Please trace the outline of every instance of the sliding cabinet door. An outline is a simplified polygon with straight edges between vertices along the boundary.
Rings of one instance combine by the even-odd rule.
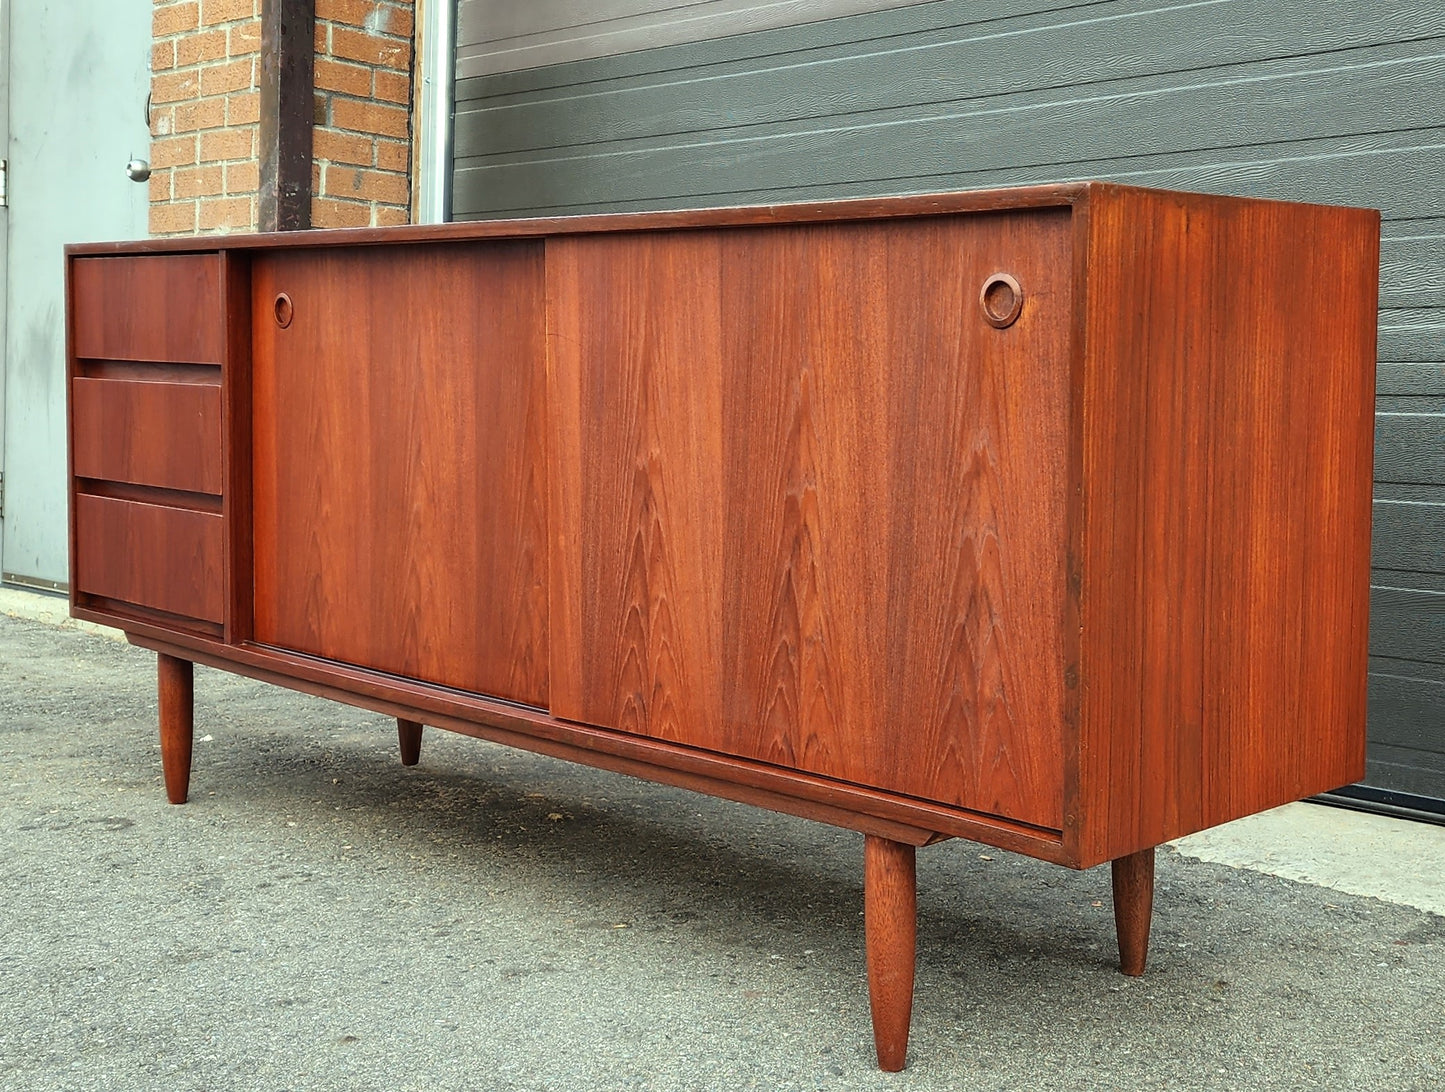
[[[1027,214],[556,239],[548,243],[556,493],[553,578],[553,711],[558,715],[988,812],[1053,830],[1062,828],[1066,657],[1066,529],[1071,247],[1068,211]],[[1014,276],[1025,294],[1021,313],[992,324],[979,304],[982,286],[1000,271]]]
[[[548,696],[543,276],[541,243],[506,242],[304,250],[257,255],[253,271],[255,639],[263,643],[468,691],[545,707]]]

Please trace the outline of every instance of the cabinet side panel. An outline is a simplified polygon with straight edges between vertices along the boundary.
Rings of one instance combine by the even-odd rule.
[[[1113,857],[1351,781],[1363,772],[1364,707],[1378,218],[1353,210],[1099,188],[1093,198],[1084,396],[1081,790],[1088,819],[1082,863]]]
[[[962,806],[1055,830],[1062,828],[1066,567],[1065,507],[1072,262],[1068,210],[1020,214],[549,241],[552,371],[559,416],[558,589],[555,714]],[[1002,330],[984,320],[978,296],[987,277],[1002,271],[1016,276],[1026,296],[1022,316]]]
[[[547,704],[546,471],[541,243],[499,243],[378,247],[261,254],[252,261],[254,635],[262,643],[536,706]]]
[[[1225,288],[1235,269],[1228,253],[1189,248],[1190,231],[1203,231],[1204,212],[1182,204],[1142,205],[1112,199],[1106,189],[1090,200],[1088,215],[1094,238],[1086,274],[1088,307],[1083,397],[1085,534],[1081,570],[1081,809],[1088,840],[1082,856],[1098,860],[1104,844],[1154,845],[1159,831],[1198,828],[1202,814],[1203,620],[1206,549],[1204,484],[1208,403],[1216,317],[1198,309]]]
[[[1272,206],[1247,210],[1239,230],[1241,254],[1258,255],[1257,264],[1235,282],[1235,306],[1250,316],[1254,352],[1231,354],[1229,371],[1217,373],[1211,390],[1217,428],[1211,447],[1227,455],[1212,462],[1209,486],[1211,559],[1207,589],[1205,681],[1205,825],[1214,824],[1356,781],[1364,776],[1379,245],[1379,215],[1351,210]]]

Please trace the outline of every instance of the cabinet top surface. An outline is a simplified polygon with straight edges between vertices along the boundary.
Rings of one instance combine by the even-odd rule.
[[[1275,201],[1148,189],[1093,181],[835,201],[646,212],[616,213],[459,222],[380,228],[355,228],[212,236],[205,235],[69,244],[65,249],[70,256],[373,245],[539,237],[609,232],[673,230],[856,221],[1045,208],[1084,207],[1102,195],[1174,194],[1181,200],[1217,205],[1245,203],[1283,204]]]

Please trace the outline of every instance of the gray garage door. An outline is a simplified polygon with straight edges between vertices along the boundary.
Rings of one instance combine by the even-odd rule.
[[[899,193],[1096,177],[1157,186],[1377,207],[1383,214],[1368,783],[1397,792],[1445,800],[1445,4],[1370,0],[1349,4],[1301,0],[1112,0],[1073,4],[1052,0],[947,0],[903,6],[861,2],[738,3],[617,0],[590,8],[597,21],[576,27],[554,13],[576,6],[542,2],[528,25],[496,21],[503,0],[460,0],[452,202],[456,218],[682,207]]]

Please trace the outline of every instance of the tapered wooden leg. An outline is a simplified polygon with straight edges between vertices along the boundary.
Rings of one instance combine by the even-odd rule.
[[[159,653],[158,663],[159,731],[164,780],[169,801],[173,804],[184,804],[188,797],[188,787],[192,758],[193,732],[193,667],[192,662]]]
[[[1145,972],[1151,921],[1155,863],[1155,850],[1151,848],[1112,861],[1114,909],[1121,970],[1125,975],[1140,976]]]
[[[422,723],[399,718],[397,720],[401,761],[404,766],[414,766],[419,763],[423,729]]]
[[[904,1068],[910,1027],[915,965],[916,917],[916,888],[915,847],[870,835],[865,837],[865,928],[869,989],[876,1051],[880,1069],[894,1073]]]

